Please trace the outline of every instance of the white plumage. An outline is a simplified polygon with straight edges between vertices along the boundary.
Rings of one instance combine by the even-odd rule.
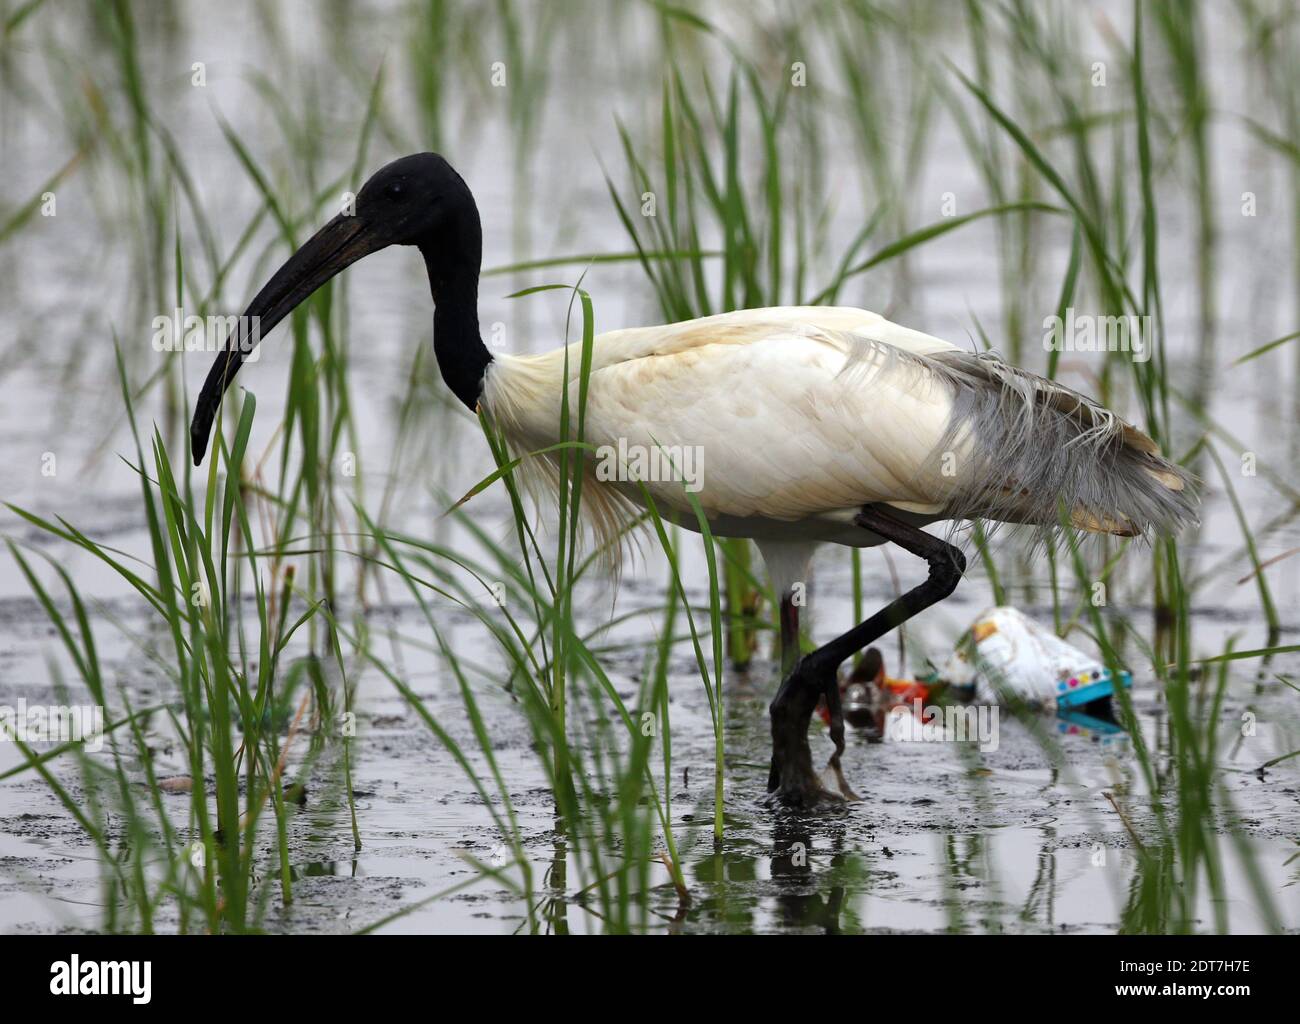
[[[1041,495],[1025,476],[1040,470],[1024,457],[1075,464],[1097,495],[1062,493],[1075,526],[1100,532],[1134,534],[1162,524],[1096,478],[1107,464],[1133,464],[1144,487],[1176,496],[1184,488],[1181,472],[1158,457],[1151,439],[1068,389],[857,308],[783,307],[734,312],[663,326],[612,331],[595,338],[586,409],[585,440],[594,446],[637,448],[697,446],[703,457],[697,499],[718,535],[752,537],[761,546],[779,594],[801,573],[812,543],[824,541],[859,547],[881,543],[882,538],[852,523],[862,505],[884,504],[919,523],[984,514],[1003,521],[1053,524],[1057,495]],[[497,356],[487,371],[481,403],[518,455],[544,448],[559,439],[559,405],[567,353],[561,348],[534,357]],[[636,482],[607,483],[597,479],[590,464],[584,495],[599,542],[617,549],[615,538],[643,501]],[[678,512],[683,525],[694,528],[694,512],[680,480],[645,480],[658,508]],[[1047,424],[1066,430],[1065,450],[1022,451],[1018,470],[1008,446]],[[526,478],[532,485],[554,485],[554,459],[526,460]],[[580,345],[568,348],[570,402],[577,409]],[[990,487],[991,461],[1011,467],[1005,485]],[[993,398],[984,412],[971,396]],[[990,452],[991,433],[1007,433]]]

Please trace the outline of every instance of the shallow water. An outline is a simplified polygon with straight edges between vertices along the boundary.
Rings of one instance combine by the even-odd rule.
[[[1140,835],[1147,805],[1130,743],[1064,735],[1054,758],[1020,724],[1004,719],[999,749],[979,755],[958,744],[872,744],[851,733],[845,771],[863,799],[840,816],[799,822],[762,807],[768,747],[766,708],[778,676],[764,643],[754,664],[725,678],[727,834],[718,848],[711,837],[713,740],[707,703],[688,645],[678,645],[672,666],[673,811],[692,903],[682,907],[665,871],[643,905],[646,927],[657,931],[1117,930],[1137,867],[1130,834],[1104,794],[1114,794]],[[74,523],[102,543],[148,557],[136,477],[115,455],[132,451],[111,366],[114,330],[135,380],[155,369],[137,268],[125,258],[132,209],[107,173],[90,169],[58,186],[59,214],[0,248],[0,460],[5,501]],[[295,905],[269,909],[268,929],[353,932],[415,905],[384,930],[506,932],[528,927],[529,907],[489,878],[434,903],[421,900],[478,874],[464,855],[487,860],[500,843],[486,809],[459,768],[382,675],[361,672],[354,776],[363,849],[354,851],[337,762],[317,762],[292,827]],[[659,58],[634,43],[649,27],[635,15],[600,47],[572,40],[547,95],[521,195],[510,161],[513,124],[482,92],[455,95],[447,151],[480,198],[488,266],[561,253],[627,250],[594,153],[613,153],[614,114],[654,124]],[[430,307],[417,259],[391,251],[349,272],[350,339],[359,455],[371,508],[395,480],[389,527],[473,550],[468,534],[438,513],[491,467],[473,422],[442,402],[430,370],[421,438],[398,453],[394,417],[415,346],[429,343]],[[217,221],[224,253],[259,202],[210,113],[217,107],[278,175],[291,161],[244,65],[271,45],[250,29],[232,33],[228,17],[196,9],[170,27],[141,22],[147,77],[192,169],[205,208],[231,212]],[[1270,663],[1237,662],[1221,717],[1220,776],[1240,819],[1237,826],[1287,929],[1299,929],[1300,758],[1257,774],[1258,765],[1300,747],[1300,709],[1279,676],[1300,677],[1294,653]],[[1217,127],[1214,167],[1220,189],[1217,366],[1295,328],[1296,292],[1287,283],[1289,181],[1283,159],[1227,125]],[[104,916],[95,851],[44,784],[27,776],[0,783],[0,930],[95,928]],[[1216,377],[1204,410],[1236,441],[1220,440],[1228,467],[1253,452],[1261,472],[1233,483],[1258,534],[1263,561],[1300,546],[1294,494],[1285,488],[1300,449],[1294,358],[1286,352]],[[905,279],[872,275],[842,297],[961,343],[980,325],[998,337],[1002,302],[994,227],[982,222],[919,250]],[[1265,629],[1233,510],[1209,465],[1204,525],[1187,550],[1193,580],[1204,572],[1191,615],[1197,653],[1265,646]],[[130,638],[152,629],[138,601],[114,573],[0,509],[0,532],[56,556],[91,600],[100,654],[135,705],[171,700],[160,673]],[[583,865],[567,855],[525,722],[497,683],[475,679],[537,878],[579,877]],[[0,702],[53,702],[51,661],[71,676],[52,626],[8,561],[0,574]],[[1173,197],[1161,225],[1163,288],[1176,388],[1195,390],[1194,232],[1186,197]],[[504,298],[525,285],[575,279],[576,268],[484,279],[481,318],[511,351],[539,351],[563,339],[566,297]],[[69,141],[39,109],[6,88],[0,170],[13,195],[28,196],[69,156]],[[910,203],[912,226],[933,222],[945,191],[976,209],[988,201],[952,123],[941,119]],[[637,267],[593,265],[583,283],[596,300],[598,329],[659,320],[653,297]],[[437,657],[396,639],[403,677],[456,740],[474,746],[454,679]],[[909,627],[909,667],[925,652],[938,662],[991,596],[978,570],[953,598]],[[289,345],[276,335],[239,380],[260,399],[250,452],[277,451]],[[265,67],[290,101],[338,56],[326,44],[332,28],[302,7],[289,58]],[[1253,112],[1259,100],[1237,29],[1209,32],[1216,104]],[[814,628],[824,638],[851,623],[848,561],[824,549],[815,567]],[[47,50],[85,46],[84,27],[43,20],[10,59],[49,96],[56,74]],[[345,142],[323,160],[331,173],[349,164],[363,90],[324,75],[315,99]],[[1109,613],[1149,624],[1149,554],[1134,552],[1112,582]],[[1224,841],[1227,926],[1240,932],[1265,929],[1237,846]],[[503,664],[481,625],[446,604],[438,623],[460,656],[490,666]],[[366,607],[373,631],[422,635],[424,619],[392,586]],[[350,55],[367,83],[381,54],[404,43],[401,19],[374,17]],[[617,610],[655,609],[663,592],[664,567],[653,558],[630,569]],[[1267,571],[1287,645],[1300,635],[1300,581],[1285,561]],[[920,573],[905,555],[865,554],[869,604]],[[591,902],[570,898],[534,908],[544,930],[599,931]],[[1166,751],[1165,706],[1148,673],[1138,672],[1134,692],[1149,745]],[[1008,557],[1014,601],[1028,612],[1051,618],[1044,576]],[[381,143],[371,165],[418,145],[408,88],[393,86],[392,117],[407,133]],[[1056,264],[1027,285],[1052,306],[1070,239],[1058,224],[1044,228]],[[858,187],[838,167],[828,180],[847,237],[864,215]],[[223,297],[239,306],[270,267],[239,260]],[[611,679],[631,694],[645,651],[635,648],[606,656]],[[692,605],[707,608],[702,555],[693,539],[683,542]],[[506,506],[488,494],[470,506],[477,521],[508,537]],[[610,642],[653,643],[653,612],[615,627]],[[162,774],[185,772],[158,718],[151,725]],[[206,92],[176,88],[193,51],[211,67]],[[1089,391],[1098,367],[1082,355],[1063,360],[1064,380]],[[594,629],[609,618],[610,597],[594,583],[580,623]],[[1273,212],[1250,220],[1237,214],[1239,193],[1250,187]],[[1179,453],[1199,434],[1192,416],[1178,415]],[[193,395],[207,360],[188,358],[183,375]],[[88,74],[111,81],[111,63],[88,52]],[[0,773],[21,761],[13,745],[0,743]],[[1215,909],[1199,895],[1199,926],[1215,928]],[[166,426],[156,393],[144,413]],[[1257,717],[1254,736],[1240,735],[1245,711]],[[1034,331],[1026,362],[1041,369]],[[44,454],[57,456],[57,474],[42,473]],[[1090,29],[1079,53],[1102,48]],[[187,797],[167,796],[182,819]],[[830,754],[819,731],[813,756]],[[884,644],[893,673],[898,647]]]
[[[667,931],[1114,931],[1119,925],[1137,866],[1132,839],[1103,794],[1115,794],[1138,833],[1151,834],[1143,783],[1127,736],[1062,735],[1051,753],[1016,720],[1002,716],[996,750],[980,753],[967,744],[872,742],[850,729],[846,774],[863,799],[840,814],[808,818],[774,813],[761,804],[768,752],[766,709],[777,668],[764,658],[727,679],[727,830],[716,848],[711,832],[712,742],[708,706],[688,651],[673,662],[674,821],[692,902],[682,908],[665,870],[645,903],[646,928]],[[318,762],[307,782],[307,798],[292,827],[295,903],[287,910],[273,904],[265,925],[272,930],[352,932],[477,875],[464,854],[487,862],[501,843],[490,816],[462,772],[387,681],[374,674],[363,677],[354,779],[363,850],[354,852],[338,763]],[[1257,774],[1259,763],[1292,749],[1300,726],[1286,693],[1239,679],[1221,710],[1222,779],[1241,818],[1239,829],[1276,900],[1274,910],[1288,928],[1300,927],[1294,854],[1300,780],[1288,764]],[[99,870],[93,848],[39,780],[5,786],[0,917],[12,929],[95,928],[102,910]],[[478,688],[537,879],[549,878],[565,849],[525,726],[507,697],[489,685]],[[380,930],[508,933],[528,927],[528,907],[487,878],[454,895],[423,905]],[[454,681],[429,659],[407,657],[405,679],[462,746],[473,742]],[[36,673],[47,643],[38,609],[9,603],[9,632],[28,635],[6,647],[6,668]],[[543,931],[599,931],[602,923],[582,901],[552,901],[543,880],[534,910]],[[1266,929],[1232,846],[1226,844],[1226,891],[1241,894],[1225,908],[1231,930]],[[1139,684],[1134,693],[1148,743],[1160,750],[1165,708],[1153,688]],[[491,656],[470,623],[450,612],[440,621],[465,657]],[[419,609],[399,605],[372,609],[375,624],[418,630]],[[633,656],[608,659],[616,682],[635,676]],[[155,772],[184,774],[186,766],[163,747]],[[1246,708],[1259,718],[1256,736],[1234,744]],[[127,676],[140,671],[129,651],[106,655]],[[139,677],[130,685],[137,705],[160,697]],[[1213,928],[1215,909],[1201,895],[1197,926]],[[814,757],[828,757],[831,744],[815,724]],[[187,796],[165,796],[177,818],[184,820]],[[0,772],[20,760],[7,744],[0,747]],[[48,689],[24,689],[30,701],[53,700]],[[568,861],[569,878],[581,877],[578,861]]]

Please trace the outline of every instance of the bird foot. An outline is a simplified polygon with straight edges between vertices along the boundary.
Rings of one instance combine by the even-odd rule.
[[[843,809],[849,803],[844,797],[823,787],[814,774],[810,779],[788,780],[782,783],[774,790],[768,793],[763,802],[768,808],[798,811],[833,811]]]
[[[833,774],[836,786],[844,801],[851,802],[860,802],[861,798],[853,790],[846,779],[840,763],[841,754],[838,750],[830,759],[826,769]]]
[[[839,708],[838,680],[834,670],[826,671],[807,658],[800,660],[783,682],[769,709],[773,742],[773,753],[768,784],[767,806],[802,810],[842,808],[846,802],[859,799],[848,784],[840,765],[844,744],[843,720]],[[827,789],[813,768],[807,730],[813,713],[821,696],[826,696],[832,712],[831,734],[837,748],[828,765],[839,793]]]

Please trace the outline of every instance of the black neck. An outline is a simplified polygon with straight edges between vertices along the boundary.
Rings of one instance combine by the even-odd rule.
[[[474,223],[441,239],[437,245],[421,246],[435,306],[434,323],[434,346],[436,358],[444,381],[457,398],[472,411],[476,410],[486,369],[493,358],[481,340],[477,311],[477,293],[482,239],[477,230],[477,214],[475,210]]]

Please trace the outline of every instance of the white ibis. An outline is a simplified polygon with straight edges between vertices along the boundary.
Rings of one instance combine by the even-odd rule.
[[[801,807],[842,799],[824,788],[812,766],[807,727],[820,696],[827,698],[834,749],[830,764],[842,794],[851,795],[840,766],[845,734],[836,671],[847,658],[953,591],[966,567],[961,549],[921,529],[931,523],[976,519],[1054,527],[1064,514],[1075,529],[1126,536],[1173,531],[1195,520],[1196,499],[1187,474],[1162,457],[1150,438],[1086,397],[986,354],[970,353],[857,308],[785,307],[734,312],[663,326],[612,331],[596,338],[586,407],[585,440],[623,452],[662,449],[702,453],[692,489],[715,535],[753,539],[759,545],[780,601],[784,650],[796,652],[798,608],[793,596],[818,542],[865,548],[891,541],[929,563],[927,579],[857,626],[804,657],[787,657],[788,670],[770,707],[773,753],[768,788],[775,802]],[[360,258],[394,244],[417,246],[424,259],[434,303],[434,349],[443,380],[465,407],[485,410],[517,451],[529,452],[560,442],[560,398],[566,385],[576,406],[580,358],[562,348],[528,357],[489,354],[480,337],[476,303],[482,244],[479,212],[468,186],[442,156],[426,152],[396,160],[379,170],[358,194],[354,214],[337,216],[293,254],[254,298],[241,324],[258,323],[264,335],[329,279]],[[619,480],[597,470],[592,458],[582,493],[599,541],[609,542],[642,502],[641,484],[688,528],[696,522],[682,479]],[[200,464],[219,403],[244,356],[243,344],[227,346],[206,378],[190,428],[193,457]],[[540,482],[554,479],[553,467],[542,457],[526,463]]]

